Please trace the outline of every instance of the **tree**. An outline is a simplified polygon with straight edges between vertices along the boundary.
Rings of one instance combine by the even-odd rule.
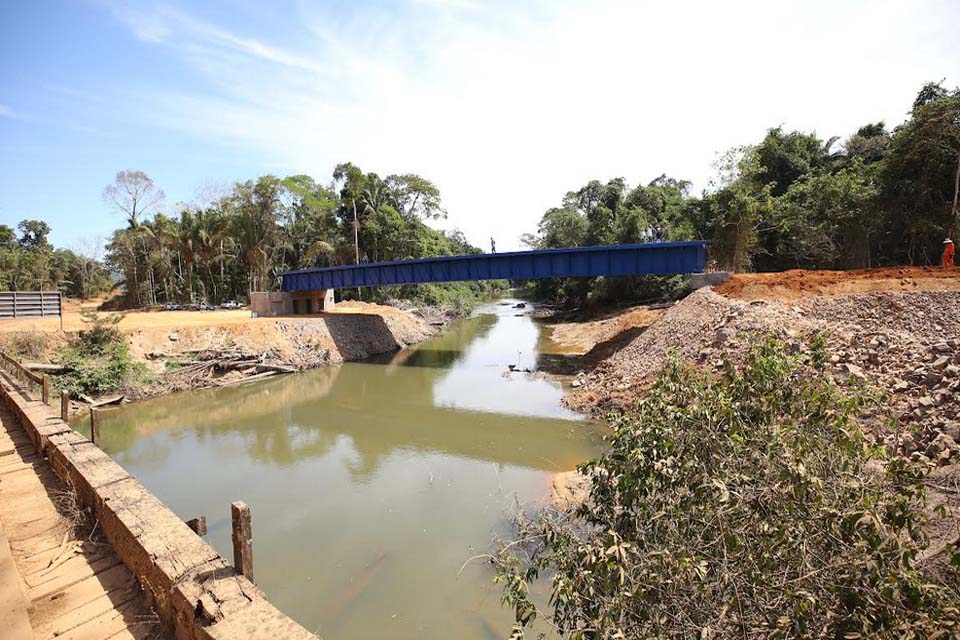
[[[891,262],[932,262],[938,259],[944,234],[956,234],[960,191],[960,91],[935,90],[928,85],[921,91],[909,120],[894,131],[883,163],[881,202],[891,223],[886,232],[892,240],[886,254]]]
[[[925,140],[924,145],[932,155],[955,156],[955,166],[950,213],[948,235],[953,235],[957,225],[958,203],[960,199],[960,89],[950,92],[944,91],[921,103],[922,90],[918,100],[919,105],[914,111],[912,124],[916,134]]]
[[[13,248],[16,243],[16,237],[13,229],[6,225],[0,223],[0,250],[8,250]]]
[[[887,131],[883,122],[863,126],[846,142],[845,146],[847,157],[851,159],[858,158],[867,163],[876,163],[883,159],[890,141],[890,135]]]
[[[268,278],[270,257],[273,249],[273,242],[276,236],[281,200],[280,182],[275,176],[261,176],[256,182],[250,181],[237,184],[230,202],[232,210],[233,232],[247,271],[248,292],[260,290],[271,287]]]
[[[21,235],[18,241],[21,247],[28,250],[48,250],[52,248],[47,240],[47,237],[51,230],[50,226],[45,222],[37,220],[23,220],[17,225]]]
[[[152,179],[145,172],[124,170],[117,173],[113,184],[106,186],[103,191],[103,198],[116,212],[126,216],[129,226],[134,229],[138,224],[140,217],[159,210],[162,206],[165,196],[164,192],[156,187]]]
[[[743,177],[755,179],[757,189],[767,184],[772,184],[771,194],[774,198],[784,194],[793,182],[808,174],[821,172],[829,168],[830,161],[841,156],[831,151],[838,138],[834,137],[825,142],[820,140],[815,134],[807,134],[795,131],[786,134],[780,126],[769,130],[765,138],[756,148],[757,164],[753,173]]]
[[[776,206],[773,218],[779,241],[775,254],[789,257],[792,267],[866,268],[873,265],[872,251],[887,222],[878,212],[879,188],[876,165],[868,165],[856,157],[852,165],[836,173],[810,176],[794,183]]]
[[[441,203],[439,189],[430,181],[416,174],[404,174],[400,175],[389,175],[385,180],[388,202],[407,219],[417,219],[424,220],[431,219],[446,218],[447,214]]]
[[[333,173],[334,184],[341,184],[340,196],[342,205],[338,209],[338,214],[343,221],[351,226],[353,232],[354,258],[355,264],[360,264],[359,230],[361,221],[358,211],[358,200],[364,205],[363,194],[365,186],[365,178],[362,171],[350,162],[338,164]],[[349,204],[349,212],[353,217],[348,217],[345,209]]]
[[[73,285],[73,294],[82,299],[86,299],[109,289],[109,280],[101,262],[102,253],[104,242],[102,237],[86,238],[79,240],[74,250],[69,252],[72,257],[70,264],[70,274]]]

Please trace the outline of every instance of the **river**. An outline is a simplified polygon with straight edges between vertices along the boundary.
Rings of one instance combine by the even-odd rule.
[[[275,605],[326,640],[381,637],[486,639],[507,637],[513,613],[501,606],[490,563],[475,561],[460,570],[467,558],[490,551],[493,539],[511,535],[510,514],[516,504],[531,504],[546,497],[552,473],[569,470],[601,451],[600,427],[561,406],[562,384],[535,371],[555,350],[544,327],[509,299],[481,306],[472,317],[455,323],[446,332],[415,347],[381,357],[229,387],[195,391],[138,402],[102,412],[102,448],[184,519],[206,515],[209,541],[225,558],[232,558],[229,506],[233,500],[245,500],[253,514],[255,580]],[[509,363],[535,373],[507,373]]]

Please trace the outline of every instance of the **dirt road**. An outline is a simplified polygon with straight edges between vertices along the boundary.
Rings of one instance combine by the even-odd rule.
[[[949,269],[938,267],[897,267],[844,271],[820,271],[792,270],[776,273],[736,274],[732,279],[716,288],[715,291],[728,297],[749,300],[776,300],[787,301],[815,295],[832,295],[861,293],[877,291],[931,291],[960,290],[960,267]]]
[[[250,323],[271,323],[276,320],[272,318],[252,318],[250,310],[218,310],[207,311],[152,311],[136,310],[124,312],[118,328],[128,333],[144,329],[173,329],[209,327]],[[24,318],[13,320],[0,320],[0,332],[22,332],[26,331],[57,332],[61,329],[60,318]],[[383,316],[403,313],[396,308],[366,303],[350,301],[338,304],[332,312],[310,316],[295,316],[299,318],[334,316],[345,314],[370,314]],[[80,303],[69,299],[65,304],[63,323],[63,330],[69,332],[79,331],[88,327],[81,315],[82,310],[96,308],[96,303]]]

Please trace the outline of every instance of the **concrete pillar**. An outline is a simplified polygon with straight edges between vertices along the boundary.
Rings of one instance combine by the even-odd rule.
[[[335,305],[334,289],[323,290],[323,294],[322,311],[331,311],[334,309]]]
[[[61,419],[65,422],[67,422],[69,418],[69,405],[70,401],[69,392],[64,389],[61,393],[61,406],[60,411]]]

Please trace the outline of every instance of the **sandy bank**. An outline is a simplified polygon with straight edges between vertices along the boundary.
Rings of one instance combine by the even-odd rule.
[[[415,344],[435,334],[444,325],[431,315],[432,323],[417,315],[391,307],[360,302],[347,302],[339,305],[335,312],[314,315],[271,318],[252,318],[248,310],[186,311],[136,311],[125,313],[117,326],[127,339],[133,359],[146,365],[149,373],[147,380],[131,388],[119,390],[129,399],[156,396],[183,390],[234,383],[253,376],[264,376],[362,359]],[[79,304],[71,302],[64,317],[64,332],[59,331],[59,320],[53,319],[5,321],[0,324],[0,348],[19,355],[29,361],[56,362],[58,349],[68,345],[88,325],[82,321]]]

